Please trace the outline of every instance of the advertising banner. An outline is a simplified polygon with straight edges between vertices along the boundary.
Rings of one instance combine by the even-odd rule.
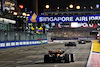
[[[38,17],[35,13],[31,16],[29,16],[28,22],[31,23],[35,23],[46,22],[44,23],[49,22],[87,22],[89,20],[93,20],[100,19],[100,15],[81,15],[67,16],[68,15],[64,16],[42,16],[38,15]]]
[[[62,23],[64,22],[57,23],[51,22],[53,23],[44,23],[45,28],[96,28],[97,26],[97,24],[93,25],[95,24],[88,24],[85,22],[83,23],[79,22],[81,23],[76,22],[66,23],[68,22]]]

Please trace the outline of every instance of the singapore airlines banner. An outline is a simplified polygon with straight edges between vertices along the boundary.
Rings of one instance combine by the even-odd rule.
[[[95,20],[98,19],[96,20],[100,19],[100,15],[80,15],[66,16],[42,16],[38,15],[38,16],[34,13],[31,17],[30,15],[28,21],[29,23],[33,23],[46,22],[87,22],[89,20]]]

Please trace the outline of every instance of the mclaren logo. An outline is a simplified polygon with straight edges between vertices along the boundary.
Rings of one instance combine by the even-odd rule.
[[[30,21],[34,23],[34,22],[38,22],[36,21],[37,15],[34,13],[31,18]]]

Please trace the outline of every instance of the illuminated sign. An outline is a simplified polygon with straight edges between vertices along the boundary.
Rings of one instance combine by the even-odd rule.
[[[36,17],[37,19],[37,15],[35,13],[31,16],[29,16],[29,18],[28,22],[33,23],[37,22]]]
[[[0,18],[0,23],[10,23],[15,24],[17,22],[14,20],[12,20],[4,18]]]
[[[100,15],[80,15],[76,16],[78,15],[70,16],[37,16],[35,13],[31,16],[29,16],[29,23],[39,22],[37,23],[42,22],[87,22],[89,20],[93,20],[100,19]]]
[[[72,22],[71,25],[71,27],[78,27],[78,22]]]
[[[83,23],[78,23],[78,27],[90,28],[96,28],[97,26],[97,24],[93,25],[95,24],[91,24]]]
[[[64,22],[69,21],[73,21],[73,17],[39,17],[39,22],[57,22],[61,21]]]
[[[56,22],[56,27],[59,28],[69,28],[67,27],[72,28],[82,28],[80,27],[85,28],[96,28],[97,26],[97,24],[94,25],[94,24],[80,23],[76,22],[72,22],[69,24],[57,23]]]

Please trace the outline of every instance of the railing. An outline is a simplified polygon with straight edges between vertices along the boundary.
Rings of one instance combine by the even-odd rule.
[[[46,44],[47,43],[47,39],[44,39],[40,41],[38,40],[28,40],[16,41],[4,41],[0,42],[0,49],[3,48],[8,48],[15,47],[26,46],[35,45],[39,45]]]

